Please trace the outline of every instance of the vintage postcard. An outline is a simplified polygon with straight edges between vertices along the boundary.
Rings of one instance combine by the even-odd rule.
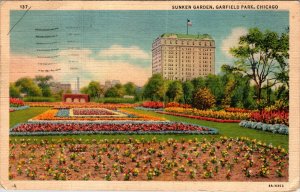
[[[1,184],[5,189],[116,190],[158,190],[255,191],[293,191],[299,187],[299,51],[300,22],[299,2],[228,2],[135,1],[73,2],[5,1],[1,3],[1,48],[0,83]]]

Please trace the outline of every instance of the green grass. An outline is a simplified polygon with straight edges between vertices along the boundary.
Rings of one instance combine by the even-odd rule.
[[[221,123],[206,121],[187,118],[175,116],[159,114],[151,111],[145,111],[139,110],[140,113],[149,114],[155,116],[162,116],[167,119],[171,121],[184,122],[196,124],[205,126],[218,129],[219,131],[219,135],[221,135],[231,137],[248,137],[250,138],[259,140],[268,144],[271,143],[276,146],[279,145],[285,148],[286,149],[288,149],[288,142],[289,138],[288,135],[274,134],[270,132],[267,132],[245,128],[239,126],[238,123]],[[215,137],[217,136],[209,135],[210,136],[204,135],[206,136],[199,136],[202,137]],[[134,109],[129,109],[132,110],[136,110]]]
[[[52,136],[11,136],[12,139],[18,139],[14,142],[18,142],[19,139],[23,139],[28,138],[40,140],[41,139],[49,139],[76,138],[80,138],[84,140],[88,139],[90,140],[94,139],[98,140],[105,139],[111,140],[112,139],[121,139],[135,138],[139,139],[143,138],[146,140],[150,140],[155,137],[159,140],[166,140],[169,138],[179,139],[183,138],[188,139],[198,138],[199,139],[206,138],[209,140],[213,138],[218,138],[221,136],[234,137],[248,137],[252,139],[257,139],[268,144],[272,143],[275,147],[279,145],[283,147],[288,151],[288,136],[286,135],[274,134],[269,132],[265,132],[241,127],[236,123],[221,123],[205,121],[173,116],[160,114],[150,111],[145,111],[133,109],[128,109],[134,111],[138,111],[139,113],[148,114],[155,116],[162,116],[171,121],[184,122],[196,124],[205,126],[215,128],[219,130],[219,135],[74,135]],[[21,121],[26,121],[25,117]],[[44,108],[45,111],[48,108]],[[16,114],[17,117],[20,114]]]
[[[54,97],[25,97],[23,100],[26,102],[57,102],[62,100]]]
[[[24,110],[17,111],[13,112],[10,112],[10,127],[12,127],[19,123],[25,122],[30,119],[44,112],[51,108],[45,107],[31,107],[31,108]]]

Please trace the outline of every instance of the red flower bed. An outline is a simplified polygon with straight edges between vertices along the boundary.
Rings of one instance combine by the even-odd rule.
[[[147,102],[143,102],[142,106],[146,108],[155,108],[153,109],[163,108],[164,107],[162,102],[150,101],[145,101]]]
[[[248,113],[255,112],[253,110],[249,110],[240,108],[233,108],[229,107],[231,108],[225,108],[225,111],[228,112],[237,112],[244,113]]]
[[[73,114],[76,115],[115,115],[114,113],[107,111],[109,110],[99,109],[73,109]]]
[[[18,98],[10,98],[10,107],[17,107],[24,106],[25,105],[23,100],[22,100]]]
[[[184,117],[195,119],[203,120],[208,121],[218,122],[225,123],[238,123],[242,120],[231,120],[219,119],[207,117],[203,117],[199,116],[189,115],[177,113],[167,112],[157,112],[159,113],[169,115]]]
[[[260,122],[270,124],[282,124],[289,125],[289,113],[284,111],[262,111],[260,112],[255,112],[251,113],[250,118],[251,121]]]
[[[191,105],[187,104],[182,104],[175,102],[169,102],[171,103],[167,103],[166,108],[171,107],[176,107],[187,108],[191,108]]]
[[[212,131],[213,133],[217,133],[215,129],[200,126],[191,124],[175,123],[128,123],[126,124],[122,123],[118,124],[108,123],[100,123],[96,124],[92,123],[51,123],[25,123],[19,125],[11,130],[14,132],[73,132],[97,132],[101,131],[108,132],[138,132],[136,131],[143,132],[179,132],[181,133],[193,131],[199,132],[206,131]]]

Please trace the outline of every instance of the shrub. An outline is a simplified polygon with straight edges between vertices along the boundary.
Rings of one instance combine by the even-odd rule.
[[[58,100],[52,97],[25,97],[24,100],[26,102],[55,102]]]
[[[195,108],[204,110],[207,109],[214,107],[216,100],[214,96],[209,89],[205,88],[198,90],[194,97],[194,102],[193,104]]]
[[[275,104],[265,108],[264,110],[267,111],[288,111],[289,109],[289,107],[288,102],[285,101],[280,99],[280,100],[275,101]]]

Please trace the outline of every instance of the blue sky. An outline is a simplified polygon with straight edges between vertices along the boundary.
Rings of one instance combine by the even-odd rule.
[[[220,66],[225,63],[230,65],[234,60],[228,53],[228,49],[237,43],[238,37],[246,33],[248,28],[257,27],[263,30],[271,30],[279,33],[284,32],[289,22],[289,15],[287,11],[188,11],[29,11],[21,21],[15,26],[10,35],[11,45],[11,49],[13,60],[11,64],[18,63],[14,68],[22,68],[24,65],[23,71],[12,71],[11,76],[16,77],[29,75],[33,75],[33,70],[46,69],[61,69],[57,72],[52,72],[56,79],[63,82],[74,82],[74,76],[80,76],[83,82],[87,82],[92,79],[101,81],[118,78],[122,81],[133,81],[141,85],[144,83],[151,74],[151,47],[153,40],[163,33],[186,33],[186,18],[190,19],[193,25],[189,29],[189,34],[210,34],[214,39],[216,43],[216,73],[220,72]],[[36,50],[45,48],[54,49],[59,49],[46,54],[56,54],[60,56],[50,60],[53,65],[45,66],[38,65],[37,57],[44,53]],[[11,11],[11,27],[22,17],[25,11]],[[35,35],[57,35],[56,37],[45,39],[37,39]],[[46,45],[35,44],[42,41],[55,42],[54,44]],[[49,31],[37,31],[34,29],[57,28],[57,30]],[[79,54],[80,57],[70,58],[72,53]],[[75,48],[78,50],[70,50],[70,47]],[[78,68],[74,70],[70,70],[71,67]]]

